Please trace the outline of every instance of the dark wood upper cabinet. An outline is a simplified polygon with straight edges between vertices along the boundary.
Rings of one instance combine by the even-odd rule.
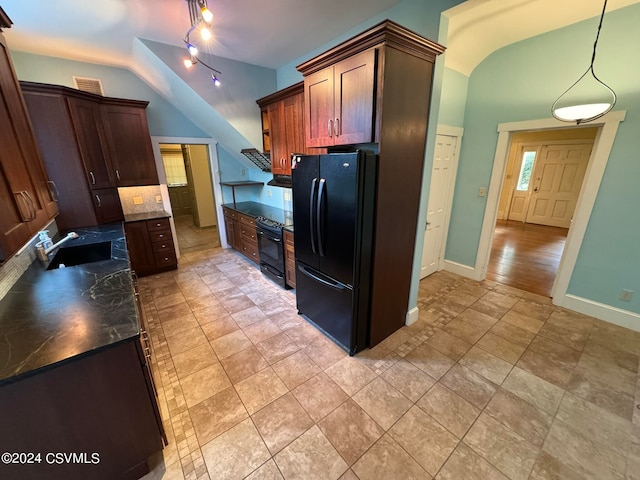
[[[60,192],[58,226],[63,229],[120,221],[124,218],[116,187],[159,184],[145,112],[147,102],[103,97],[60,86],[21,81],[22,89],[47,171]]]
[[[304,104],[303,81],[292,86],[257,100],[261,110],[263,126],[263,150],[270,153],[271,163],[272,174],[291,175],[291,153],[306,153],[304,130]]]
[[[362,143],[370,143],[375,140],[373,133],[375,93],[374,89],[376,69],[376,49],[371,49],[339,62],[314,73],[305,78],[305,86],[304,99],[306,107],[305,117],[306,122],[306,144],[310,147],[324,147]]]
[[[113,171],[116,177],[117,186],[130,186],[159,184],[156,166],[152,148],[145,109],[146,102],[142,105],[124,105],[109,103],[104,103],[101,107],[104,120],[107,143],[109,150]]]
[[[113,170],[110,163],[106,146],[106,140],[101,113],[100,104],[92,100],[71,97],[67,97],[70,118],[86,175],[86,180],[91,189],[102,189],[116,186]],[[53,126],[42,124],[36,115],[32,115],[35,123],[39,129],[55,128]],[[25,94],[32,91],[27,89],[23,83]],[[65,115],[64,110],[58,112],[61,116]],[[38,116],[45,112],[38,110]],[[63,158],[58,161],[64,162]]]
[[[50,184],[41,161],[25,105],[4,36],[0,32],[0,261],[3,261],[20,248],[57,213],[57,206],[55,202],[54,189]],[[10,27],[10,22],[0,9],[0,29]]]

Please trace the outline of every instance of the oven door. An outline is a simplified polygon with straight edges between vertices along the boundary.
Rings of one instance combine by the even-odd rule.
[[[282,237],[281,235],[277,236],[270,232],[257,227],[257,239],[260,259],[261,263],[266,263],[280,272],[284,272],[284,251]]]

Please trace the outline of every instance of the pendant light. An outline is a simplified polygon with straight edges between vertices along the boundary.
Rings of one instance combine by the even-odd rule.
[[[580,124],[590,122],[603,116],[614,107],[617,97],[614,91],[597,77],[594,71],[594,65],[599,37],[608,0],[605,0],[597,31],[590,65],[580,78],[563,93],[554,103],[551,108],[553,116],[560,121],[573,122]],[[603,96],[598,100],[593,101],[596,95]],[[597,94],[596,89],[602,93]]]

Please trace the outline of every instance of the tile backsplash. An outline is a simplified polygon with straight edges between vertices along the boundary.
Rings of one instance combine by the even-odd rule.
[[[7,260],[0,268],[0,300],[1,300],[36,258],[36,253],[35,244],[39,241],[37,234],[20,252]],[[58,228],[55,219],[42,230],[48,230],[50,238],[54,238],[58,233]]]
[[[141,213],[153,211],[164,211],[164,206],[162,202],[157,204],[156,197],[161,195],[161,190],[159,185],[153,185],[149,186],[123,187],[118,189],[123,212],[125,215],[137,213]],[[136,200],[143,203],[136,204]]]

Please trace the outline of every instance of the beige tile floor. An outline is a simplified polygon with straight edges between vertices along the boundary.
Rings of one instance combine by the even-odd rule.
[[[640,384],[638,377],[640,334],[551,305],[550,300],[491,282],[475,282],[440,271],[421,282],[419,295],[420,321],[401,329],[381,344],[351,358],[295,313],[295,296],[263,278],[257,269],[236,252],[214,249],[183,255],[178,271],[141,279],[141,294],[153,344],[154,371],[159,390],[159,402],[170,443],[153,462],[154,469],[146,478],[185,479],[432,479],[451,480],[536,479],[640,479]]]

